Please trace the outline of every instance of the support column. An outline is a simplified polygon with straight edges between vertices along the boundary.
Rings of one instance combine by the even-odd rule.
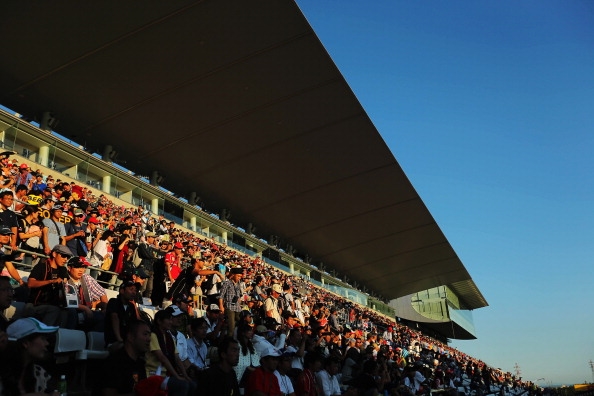
[[[103,175],[101,190],[106,193],[110,194],[111,182],[111,176],[109,175],[105,175],[104,177]]]
[[[222,231],[221,236],[222,239],[225,244],[227,244],[227,231]]]
[[[293,274],[295,273],[294,266],[294,265],[291,261],[289,264],[290,273]]]
[[[195,232],[196,232],[196,216],[192,216],[191,218],[190,216],[190,229]]]
[[[154,214],[158,214],[159,204],[159,199],[157,198],[153,198],[151,201],[151,210]]]
[[[44,167],[48,167],[49,159],[49,146],[41,146],[40,148],[39,146],[38,159],[38,163]]]

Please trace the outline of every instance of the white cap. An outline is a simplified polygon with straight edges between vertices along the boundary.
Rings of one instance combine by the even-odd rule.
[[[48,326],[45,324],[34,318],[28,317],[30,318],[25,318],[19,319],[9,325],[6,331],[8,336],[9,340],[14,341],[21,339],[30,335],[39,333],[44,334],[53,333],[57,331],[59,327],[52,326]]]

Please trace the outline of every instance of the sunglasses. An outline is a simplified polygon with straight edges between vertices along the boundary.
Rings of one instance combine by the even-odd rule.
[[[60,253],[58,252],[57,254],[63,258],[68,258],[72,257],[72,256],[68,254]]]

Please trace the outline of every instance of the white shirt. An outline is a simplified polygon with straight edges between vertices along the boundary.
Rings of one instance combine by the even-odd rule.
[[[179,357],[181,361],[185,361],[188,357],[187,344],[188,346],[187,338],[182,332],[178,331],[176,336],[176,343]]]
[[[196,366],[201,369],[205,369],[207,367],[206,362],[208,349],[206,343],[204,342],[199,343],[195,338],[191,338],[188,342],[187,347],[188,358],[191,364]]]
[[[276,369],[274,373],[277,378],[280,388],[281,393],[287,395],[295,392],[290,378],[286,375],[281,375]]]
[[[316,375],[319,384],[320,384],[324,396],[339,395],[342,393],[338,380],[336,376],[330,376],[326,370],[320,370]]]

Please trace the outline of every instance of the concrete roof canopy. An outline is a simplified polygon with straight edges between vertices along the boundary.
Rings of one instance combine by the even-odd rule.
[[[123,166],[145,176],[156,170],[165,176],[162,186],[183,196],[195,190],[211,209],[230,208],[236,225],[255,224],[260,235],[273,234],[331,268],[389,299],[440,285],[450,285],[469,310],[488,304],[294,1],[289,0],[153,2],[149,5],[109,0],[100,3],[60,2],[42,3],[12,2],[2,5],[5,17],[1,27],[5,61],[0,64],[0,103],[31,119],[51,110],[59,121],[58,132],[100,152],[106,144],[113,145]]]

